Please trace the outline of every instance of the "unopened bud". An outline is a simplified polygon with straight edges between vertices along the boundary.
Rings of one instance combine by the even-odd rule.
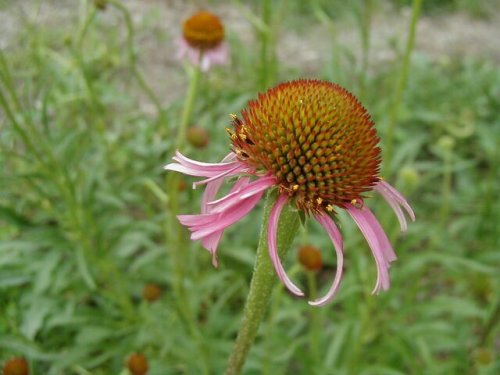
[[[494,356],[491,350],[487,348],[477,348],[474,352],[473,354],[474,360],[476,364],[482,366],[486,366],[490,365],[493,361],[494,360]]]
[[[28,375],[29,373],[29,369],[27,361],[23,358],[12,358],[5,363],[3,370],[2,375]]]
[[[187,139],[188,141],[193,147],[198,148],[203,148],[207,145],[209,140],[209,136],[207,130],[201,127],[196,126],[190,127],[187,132]]]
[[[162,293],[161,289],[158,285],[153,283],[146,284],[143,290],[143,299],[149,302],[153,302],[159,299]]]
[[[322,267],[322,258],[320,250],[315,247],[311,245],[305,245],[299,248],[298,259],[301,265],[310,271],[319,271]]]
[[[409,187],[411,189],[417,186],[420,180],[420,176],[417,170],[413,167],[409,166],[406,166],[401,169],[399,174],[405,186]]]
[[[185,181],[186,180],[180,179],[178,183],[178,191],[181,192],[185,191],[187,187],[187,185]]]
[[[135,354],[130,355],[127,360],[127,367],[131,374],[134,375],[146,375],[148,371],[148,364],[147,360],[144,355],[137,353],[133,353]]]
[[[452,137],[448,135],[444,135],[438,139],[438,145],[441,150],[447,153],[451,152],[453,149],[455,145],[455,139]]]
[[[99,9],[101,10],[105,10],[107,6],[107,0],[93,0],[94,6]]]

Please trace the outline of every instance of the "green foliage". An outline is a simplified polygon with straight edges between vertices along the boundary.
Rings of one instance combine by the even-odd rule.
[[[209,254],[197,243],[187,243],[184,295],[176,294],[171,255],[178,243],[170,237],[163,167],[174,153],[173,141],[181,113],[183,89],[168,102],[157,98],[141,74],[149,67],[139,39],[165,37],[146,22],[127,24],[128,10],[109,4],[105,12],[95,12],[91,6],[72,9],[66,23],[48,26],[14,12],[7,2],[0,1],[0,12],[12,12],[22,26],[0,56],[0,364],[14,356],[26,356],[34,374],[96,374],[125,373],[124,361],[132,352],[141,352],[150,360],[150,375],[222,373],[240,323],[258,239],[262,210],[258,208],[225,234],[219,250],[220,269],[212,269]],[[333,304],[316,310],[278,287],[245,368],[247,374],[498,374],[498,290],[500,202],[497,198],[500,181],[500,68],[489,59],[434,60],[420,53],[413,56],[408,85],[401,104],[395,136],[394,158],[386,174],[408,197],[418,216],[405,235],[399,235],[396,220],[384,202],[377,198],[369,201],[395,246],[399,258],[391,269],[392,289],[375,297],[369,294],[375,281],[375,268],[364,240],[349,218],[339,215],[346,248],[345,280]],[[227,153],[227,114],[239,112],[260,88],[262,78],[253,73],[260,57],[233,32],[228,31],[233,57],[231,66],[214,70],[203,78],[194,111],[196,124],[209,130],[210,144],[203,150],[188,149],[189,156],[215,162]],[[355,53],[335,44],[331,59],[326,61],[318,78],[335,79],[362,95],[384,140],[399,65],[397,59],[366,74],[354,69]],[[287,17],[271,17],[286,30],[321,18],[339,21],[359,14],[362,2],[316,2],[309,8],[305,2],[290,2],[292,7],[276,6]],[[298,242],[312,242],[322,250],[327,267],[316,276],[321,291],[329,284],[336,263],[330,241],[320,227],[306,220]],[[194,213],[199,209],[200,191],[180,191],[181,212]],[[147,303],[142,297],[142,288],[153,281],[163,290],[160,300]],[[287,261],[291,276],[304,286],[308,278],[292,254]],[[182,74],[182,66],[175,66],[156,79],[174,85]],[[299,73],[282,61],[274,80],[292,79]],[[311,320],[320,321],[320,335],[311,334]],[[166,43],[162,56],[173,56],[172,43]],[[341,12],[330,13],[340,3]],[[245,6],[234,1],[235,10]]]

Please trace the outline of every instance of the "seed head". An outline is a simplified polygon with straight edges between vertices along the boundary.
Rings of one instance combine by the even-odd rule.
[[[193,126],[188,129],[186,134],[188,142],[194,147],[200,149],[206,147],[209,141],[209,135],[206,129],[203,128],[198,126]]]
[[[2,374],[5,375],[28,375],[29,373],[29,369],[27,361],[23,358],[13,358],[8,361],[4,365]]]
[[[130,355],[127,360],[127,367],[129,371],[130,371],[132,375],[146,375],[148,371],[148,363],[146,357],[141,354],[135,353],[131,355]]]
[[[317,271],[321,270],[322,266],[322,256],[320,250],[315,247],[311,245],[304,245],[299,248],[298,257],[299,262],[305,268],[310,271]]]
[[[157,300],[161,297],[162,291],[161,289],[158,285],[153,283],[148,283],[150,284],[146,284],[143,290],[143,299],[149,302],[153,302]]]
[[[224,40],[224,28],[219,18],[215,15],[206,11],[200,11],[192,16],[183,23],[183,36],[190,46],[204,50],[205,49],[212,49],[219,45]]]
[[[107,0],[94,0],[93,2],[95,7],[100,10],[106,10],[107,6]]]
[[[362,201],[363,193],[372,190],[373,186],[379,181],[380,149],[377,145],[379,141],[374,125],[367,111],[353,95],[337,84],[315,80],[299,80],[281,84],[260,95],[257,99],[249,102],[247,108],[242,111],[242,119],[232,115],[232,123],[234,130],[229,130],[233,150],[237,155],[238,159],[246,163],[258,172],[273,174],[278,181],[280,191],[287,194],[294,199],[297,207],[307,213],[316,212],[333,212],[335,206],[345,208],[347,204],[356,204]]]

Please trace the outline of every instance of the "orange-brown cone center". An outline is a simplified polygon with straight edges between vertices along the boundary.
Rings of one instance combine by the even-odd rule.
[[[334,211],[334,206],[345,207],[345,203],[351,203],[362,199],[362,193],[371,190],[374,184],[379,180],[380,150],[377,145],[379,140],[369,115],[357,99],[345,89],[333,83],[315,80],[298,80],[278,85],[262,94],[255,100],[249,102],[247,108],[242,111],[242,120],[233,115],[233,130],[229,130],[233,148],[239,159],[252,167],[258,172],[271,173],[277,178],[281,192],[294,197],[297,207],[307,212]]]
[[[193,47],[203,49],[210,49],[215,47],[221,43],[224,38],[224,28],[219,18],[215,15],[206,11],[200,11],[185,21],[183,25],[183,34],[186,41]]]
[[[3,375],[28,375],[29,373],[29,369],[27,361],[23,358],[13,358],[6,362],[2,372]]]

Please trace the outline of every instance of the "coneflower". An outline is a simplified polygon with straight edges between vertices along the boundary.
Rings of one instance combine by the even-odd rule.
[[[192,232],[191,240],[200,240],[205,248],[212,253],[213,265],[217,265],[216,252],[224,230],[248,214],[257,204],[267,189],[277,189],[279,195],[270,213],[268,228],[268,247],[271,260],[279,278],[294,295],[303,296],[302,290],[291,281],[284,270],[277,252],[277,226],[283,206],[290,203],[308,216],[314,217],[327,232],[335,247],[337,258],[336,275],[327,294],[309,304],[316,306],[323,305],[332,299],[338,288],[342,276],[343,254],[342,236],[332,217],[339,209],[346,210],[355,221],[368,243],[375,259],[378,274],[373,294],[389,288],[389,266],[396,256],[382,227],[364,202],[367,193],[374,190],[382,195],[395,212],[403,231],[408,226],[402,209],[414,220],[413,211],[403,196],[379,176],[381,151],[378,145],[379,139],[369,114],[353,95],[337,84],[315,80],[298,80],[278,85],[262,94],[255,100],[250,101],[239,117],[232,114],[232,129],[227,129],[233,149],[220,163],[206,163],[192,160],[179,153],[173,158],[175,162],[167,165],[165,169],[203,178],[192,186],[206,185],[199,215],[178,215],[180,222]],[[226,178],[238,176],[228,195],[217,199],[217,193]]]
[[[229,52],[227,44],[224,41],[225,34],[223,24],[217,16],[207,11],[200,11],[184,21],[183,28],[183,35],[178,41],[178,50],[177,57],[181,59],[187,57],[194,65],[199,66],[202,71],[208,71],[212,65],[222,65],[227,64],[229,57]]]

